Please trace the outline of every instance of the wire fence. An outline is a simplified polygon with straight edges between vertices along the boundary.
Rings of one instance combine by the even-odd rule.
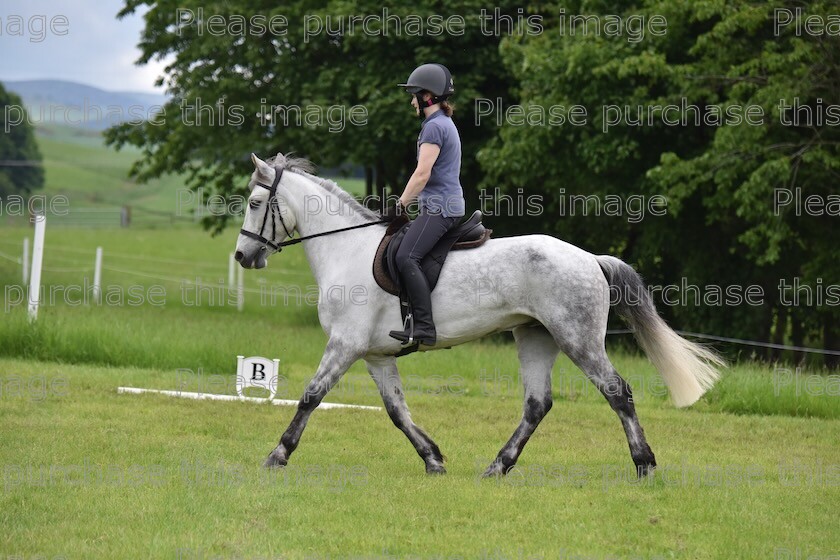
[[[177,213],[167,212],[135,205],[123,206],[79,207],[70,208],[59,211],[47,211],[46,215],[50,222],[50,227],[117,228],[138,227],[143,228],[169,226],[181,223],[194,223],[201,218],[197,215],[182,215]],[[9,226],[23,226],[32,223],[32,217],[21,215],[6,215],[5,224]]]
[[[258,287],[246,287],[240,266],[229,255],[217,262],[196,260],[183,260],[132,255],[109,250],[105,252],[98,275],[96,269],[95,251],[53,243],[44,250],[42,286],[83,286],[94,292],[102,293],[102,286],[112,287],[131,282],[149,287],[150,281],[176,287],[177,292],[188,286],[195,289],[221,290],[235,297],[218,298],[223,304],[243,310],[246,294],[259,297],[260,301],[283,294],[292,294],[294,301],[304,301],[299,295],[310,289],[314,284],[311,274],[306,271],[277,269],[257,279]],[[19,289],[27,288],[26,272],[23,268],[23,251],[17,256],[9,252],[11,246],[22,248],[23,242],[0,240],[0,269],[9,267],[21,271]],[[189,274],[164,272],[160,269],[172,269],[173,265],[188,266]],[[101,285],[93,285],[90,278],[101,278]],[[69,277],[73,278],[71,284],[63,284]],[[4,261],[12,265],[3,265]]]
[[[275,278],[260,278],[260,288],[248,288],[241,284],[236,286],[232,281],[231,260],[226,263],[189,260],[190,277],[160,272],[155,265],[168,266],[185,264],[185,260],[135,255],[109,251],[105,255],[106,264],[102,264],[102,270],[127,278],[149,280],[182,286],[187,285],[199,288],[218,289],[222,287],[245,294],[266,296],[267,290],[305,288],[311,286],[314,281],[310,273],[304,271],[279,269],[272,272],[285,278],[285,282]],[[45,272],[63,274],[94,274],[94,251],[68,246],[51,244],[48,259],[49,265],[41,266]],[[677,330],[682,336],[730,344],[822,355],[840,355],[840,350],[835,350],[774,343],[713,334]],[[22,256],[0,250],[0,260],[22,266]],[[609,329],[606,335],[634,334],[632,329]],[[21,248],[21,242],[0,240],[0,246]],[[131,265],[152,265],[156,270],[138,270]]]

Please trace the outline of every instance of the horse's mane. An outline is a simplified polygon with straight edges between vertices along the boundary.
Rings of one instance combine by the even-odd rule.
[[[280,167],[287,171],[293,172],[303,176],[311,180],[327,191],[339,198],[340,201],[362,216],[374,220],[379,220],[380,216],[363,205],[353,196],[339,187],[334,181],[314,175],[315,166],[307,159],[279,153],[266,161],[271,165]]]

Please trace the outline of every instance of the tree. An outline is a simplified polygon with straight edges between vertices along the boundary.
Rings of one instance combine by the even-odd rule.
[[[0,171],[0,197],[6,197],[13,194],[27,194],[44,186],[44,172],[41,165],[42,157],[36,142],[32,125],[28,121],[27,114],[20,97],[8,91],[0,83],[0,126],[3,130],[0,140]]]
[[[583,32],[571,35],[568,19],[538,37],[510,38],[501,44],[505,62],[519,83],[522,103],[543,106],[581,104],[589,108],[589,126],[503,126],[497,139],[481,152],[481,162],[488,173],[483,184],[532,189],[546,196],[545,212],[540,221],[520,222],[519,227],[553,232],[592,251],[617,253],[634,262],[650,282],[666,286],[687,281],[701,287],[757,284],[766,294],[762,305],[665,305],[665,315],[684,327],[755,339],[804,343],[810,336],[821,336],[823,348],[839,348],[837,304],[815,303],[817,289],[840,278],[839,252],[833,237],[830,216],[798,216],[793,206],[773,207],[779,191],[802,189],[824,201],[837,192],[838,144],[837,123],[816,122],[817,113],[837,105],[840,53],[838,37],[797,33],[804,18],[814,15],[827,22],[832,6],[824,3],[782,3],[646,1],[635,8],[619,2],[564,4],[565,14],[596,13],[603,21],[607,14],[667,18],[667,33],[635,41]],[[572,194],[620,197],[666,195],[669,212],[633,223],[624,214],[615,218],[569,217],[559,211]],[[779,282],[794,279],[809,287],[813,296],[811,305],[791,305]],[[758,107],[758,125],[714,120],[715,112],[748,108]],[[810,123],[789,124],[796,111],[788,108],[783,122],[783,102],[805,106],[795,114]],[[674,127],[665,122],[667,104],[681,108],[669,116],[687,120]],[[779,25],[790,13],[791,25]],[[607,127],[608,117],[621,121]]]
[[[409,105],[410,97],[397,86],[417,64],[438,60],[448,65],[456,80],[456,117],[462,136],[464,158],[461,180],[473,205],[480,176],[478,165],[471,156],[496,132],[492,121],[474,127],[471,98],[508,96],[511,79],[498,54],[499,37],[483,34],[477,17],[483,5],[476,0],[446,3],[423,2],[400,8],[386,8],[372,0],[273,3],[238,0],[205,8],[202,15],[194,5],[192,21],[178,15],[182,1],[127,0],[121,17],[149,5],[141,43],[141,65],[157,57],[175,57],[158,83],[166,85],[172,99],[165,108],[165,120],[116,126],[105,133],[109,143],[117,147],[130,144],[142,147],[143,157],[131,171],[141,181],[169,172],[187,172],[190,187],[202,186],[206,195],[213,193],[230,194],[244,187],[242,177],[250,173],[249,152],[265,154],[294,151],[326,167],[349,162],[366,167],[381,197],[386,187],[401,190],[416,162],[414,138],[419,124]],[[298,107],[301,111],[364,106],[364,124],[357,126],[347,122],[341,130],[332,132],[325,118],[316,126],[283,123]],[[228,110],[235,105],[244,117],[237,122],[189,124],[182,117],[183,105],[214,104],[222,98]],[[270,30],[246,24],[244,28],[232,26],[238,14],[286,23]],[[350,27],[350,17],[379,16],[366,27]],[[230,25],[221,33],[210,33],[211,14]],[[431,34],[429,21],[434,17],[440,26],[447,25],[448,32]],[[456,16],[462,16],[465,25],[459,27]],[[224,219],[212,224],[218,229],[224,225]]]

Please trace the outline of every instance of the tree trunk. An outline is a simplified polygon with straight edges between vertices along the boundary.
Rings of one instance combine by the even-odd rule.
[[[836,351],[840,350],[840,329],[836,317],[830,313],[824,314],[824,327],[823,325],[824,340],[823,349],[828,350]],[[825,354],[825,364],[828,369],[837,369],[840,365],[840,355]]]
[[[365,198],[368,202],[371,200],[373,193],[373,168],[367,164],[365,167]]]
[[[768,302],[765,306],[763,319],[761,327],[761,331],[757,340],[763,341],[769,339],[771,335],[773,322],[773,304]],[[768,351],[769,349],[765,347],[757,347],[755,350],[755,354],[758,359],[764,361],[768,360],[769,355]]]
[[[384,209],[385,201],[385,196],[386,180],[383,161],[378,158],[375,165],[375,180],[377,203],[380,209]]]
[[[802,318],[796,311],[792,310],[791,314],[792,340],[792,344],[795,346],[800,347],[804,346],[804,342],[805,330]],[[803,351],[794,351],[794,362],[795,366],[803,365],[806,355]]]
[[[772,343],[779,345],[784,344],[784,336],[787,329],[788,307],[780,305],[777,309],[776,319],[776,323],[773,335]],[[783,350],[776,348],[772,348],[770,354],[772,362],[777,362],[782,358]]]

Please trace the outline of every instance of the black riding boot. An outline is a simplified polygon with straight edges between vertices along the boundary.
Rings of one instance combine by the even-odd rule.
[[[412,344],[418,342],[424,345],[433,346],[436,341],[436,330],[433,322],[430,290],[427,279],[420,268],[419,264],[413,261],[408,261],[405,266],[405,270],[400,271],[400,276],[404,289],[407,291],[413,314],[413,334],[411,330],[411,324],[406,324],[406,331],[390,331],[390,336],[406,344]]]

